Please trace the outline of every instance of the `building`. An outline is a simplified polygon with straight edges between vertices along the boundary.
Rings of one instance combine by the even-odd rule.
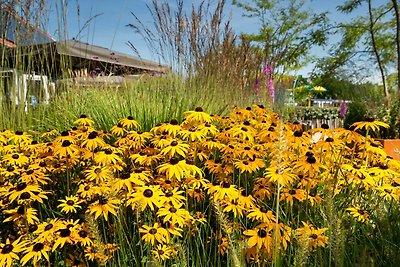
[[[125,54],[102,47],[75,40],[58,41],[50,35],[19,16],[8,7],[0,4],[0,102],[8,101],[20,106],[23,102],[26,110],[29,104],[48,103],[51,93],[54,89],[57,81],[73,79],[74,82],[91,83],[103,83],[107,82],[120,83],[128,77],[137,76],[144,74],[164,74],[170,72],[170,68],[156,62]],[[76,77],[75,73],[87,73],[88,77]]]

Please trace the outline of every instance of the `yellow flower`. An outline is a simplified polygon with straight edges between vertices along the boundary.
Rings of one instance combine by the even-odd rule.
[[[188,153],[189,145],[182,142],[183,141],[175,140],[175,139],[171,141],[169,145],[163,148],[160,153],[167,156],[169,157],[167,158],[171,158],[178,155],[183,156],[181,157],[186,158],[186,154]]]
[[[223,211],[226,212],[233,212],[235,218],[242,218],[243,216],[244,207],[242,203],[237,200],[239,199],[234,199],[232,200],[223,202]]]
[[[82,201],[79,201],[78,197],[74,196],[68,197],[68,196],[63,200],[58,200],[63,204],[60,204],[56,207],[61,208],[61,211],[67,213],[75,213],[77,212],[77,208],[82,208],[78,205],[82,203]]]
[[[37,265],[38,261],[44,258],[49,262],[49,257],[48,252],[50,252],[50,247],[47,243],[39,242],[35,242],[29,247],[24,250],[25,254],[23,258],[21,260],[21,264],[24,265],[30,261],[32,258],[33,262],[33,265]]]
[[[132,205],[132,208],[134,208],[136,204],[140,204],[141,210],[144,211],[148,206],[152,211],[156,207],[160,207],[163,203],[162,196],[162,192],[159,187],[160,186],[151,185],[149,186],[141,186],[136,188],[136,192],[128,195],[129,198],[127,202],[128,205]]]
[[[106,146],[106,144],[104,140],[100,137],[99,136],[98,132],[94,131],[90,132],[86,140],[82,142],[81,147],[86,148],[91,151],[93,151],[97,148],[101,148],[105,146]]]
[[[251,219],[252,220],[256,220],[262,223],[266,223],[268,224],[276,221],[276,219],[272,211],[264,207],[259,207],[261,208],[256,208],[250,209],[249,214],[248,212],[247,218]]]
[[[18,253],[22,252],[25,248],[27,244],[26,241],[21,241],[21,237],[20,237],[12,242],[8,239],[7,238],[6,243],[0,243],[0,266],[9,267],[15,266],[14,265],[14,261],[19,259]]]
[[[291,184],[296,180],[297,176],[293,173],[291,168],[290,167],[280,166],[272,166],[270,167],[265,169],[265,178],[269,179],[270,182],[276,183],[282,186],[287,186]]]
[[[26,220],[29,224],[34,224],[40,220],[36,217],[37,213],[37,210],[32,208],[27,208],[22,205],[17,208],[9,210],[5,210],[3,214],[11,214],[11,216],[5,219],[3,222],[14,221]]]
[[[353,217],[357,219],[357,221],[364,222],[368,222],[368,218],[369,216],[366,210],[365,209],[361,209],[360,206],[356,205],[356,206],[349,208],[346,209]]]
[[[54,148],[54,155],[59,157],[62,158],[69,157],[73,158],[73,157],[77,156],[77,155],[79,151],[79,147],[68,140],[64,140],[61,144],[58,145],[58,143]]]
[[[380,127],[388,128],[389,126],[389,125],[383,122],[377,121],[373,118],[367,118],[366,121],[357,122],[352,124],[352,127],[355,127],[354,130],[355,131],[359,129],[364,129],[367,131],[371,130],[375,132],[375,131],[379,130]]]
[[[90,181],[94,181],[99,184],[100,184],[111,179],[113,176],[113,174],[109,168],[104,166],[99,166],[93,165],[95,166],[92,166],[88,169],[84,171],[85,175],[86,178]]]
[[[120,119],[119,123],[124,127],[131,130],[132,129],[138,129],[140,127],[138,122],[134,120],[135,119],[131,116],[126,117],[128,118],[124,118]]]
[[[87,117],[85,114],[82,114],[78,120],[74,121],[74,125],[75,124],[82,126],[92,126],[94,123],[94,121],[88,118]]]
[[[173,256],[174,252],[173,248],[163,244],[158,244],[155,249],[151,250],[151,251],[156,259],[159,260],[167,260],[171,258]]]
[[[313,225],[302,222],[304,226],[296,229],[296,232],[299,239],[308,243],[310,251],[319,247],[325,247],[328,242],[328,237],[323,235],[328,229],[329,228],[324,228],[316,229]]]
[[[209,189],[212,199],[217,200],[225,200],[225,198],[232,200],[237,199],[239,194],[238,190],[235,185],[234,185],[227,181],[223,181],[220,185],[211,186]]]
[[[208,114],[203,111],[203,108],[199,107],[197,107],[194,111],[190,111],[184,112],[185,122],[183,123],[189,123],[193,122],[193,121],[202,123],[209,122],[209,124],[212,120],[212,117]]]
[[[255,246],[259,249],[264,249],[269,253],[271,250],[271,248],[273,240],[271,235],[266,228],[253,228],[255,229],[246,230],[242,233],[245,235],[250,237],[249,238],[247,242],[249,247],[253,247]]]
[[[113,216],[117,216],[117,206],[115,206],[120,204],[120,200],[111,197],[107,198],[103,196],[99,196],[98,200],[91,204],[90,204],[87,212],[90,214],[94,214],[95,219],[96,219],[101,215],[103,215],[106,221],[108,221],[108,213],[115,215]]]
[[[179,158],[174,157],[173,156],[168,163],[165,163],[157,167],[159,173],[165,173],[166,177],[171,180],[175,178],[179,181],[184,177],[186,168],[185,160],[179,160]]]
[[[183,227],[185,224],[187,220],[191,219],[191,217],[189,213],[186,209],[182,208],[183,204],[184,203],[173,206],[173,205],[161,207],[157,213],[158,217],[164,217],[163,220],[165,222],[169,221],[173,224],[177,224],[178,226]]]
[[[143,234],[142,238],[141,238],[144,242],[149,243],[153,245],[157,242],[162,244],[167,242],[168,233],[166,229],[162,228],[158,223],[154,223],[154,225],[152,226],[143,225],[139,230],[140,233]]]

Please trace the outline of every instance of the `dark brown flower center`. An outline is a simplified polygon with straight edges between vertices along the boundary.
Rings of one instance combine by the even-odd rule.
[[[2,249],[1,253],[3,254],[7,254],[11,252],[12,252],[12,251],[14,247],[12,244],[6,244]]]
[[[102,196],[102,197],[99,198],[99,203],[100,205],[104,205],[108,203],[108,199]]]
[[[82,230],[78,232],[79,236],[82,238],[86,238],[88,235],[88,233],[84,230]]]
[[[58,232],[60,232],[60,236],[64,238],[70,236],[71,232],[69,229],[62,229]]]
[[[179,158],[175,157],[174,157],[170,159],[170,164],[175,165],[179,163]]]
[[[67,147],[71,145],[71,142],[68,140],[64,140],[62,143],[62,147]]]
[[[28,185],[24,182],[20,182],[22,183],[17,184],[16,189],[17,191],[21,191],[25,189],[27,186]]]
[[[174,207],[170,207],[169,210],[171,213],[176,213],[177,211],[178,210]]]
[[[319,238],[318,237],[318,235],[317,234],[314,234],[310,235],[310,238],[315,239]]]
[[[294,134],[295,137],[301,137],[303,135],[303,131],[295,131]]]
[[[266,230],[262,229],[259,229],[257,233],[259,237],[264,238],[268,235],[267,234]]]
[[[72,206],[73,206],[75,202],[72,200],[68,200],[66,203],[67,205]]]
[[[150,229],[149,233],[153,235],[155,235],[157,233],[157,229],[155,228],[151,228],[153,229]]]
[[[171,146],[175,146],[178,145],[178,142],[175,140],[170,143]]]
[[[143,195],[148,198],[151,198],[153,195],[153,191],[150,189],[146,189],[145,191],[144,189]]]
[[[19,155],[18,154],[14,154],[13,153],[12,158],[16,160],[17,159],[19,159]]]
[[[34,252],[38,252],[40,251],[44,248],[44,244],[42,243],[37,243],[33,246],[33,250]]]
[[[228,181],[224,181],[223,183],[222,181],[222,187],[225,188],[230,188],[230,183]]]
[[[46,231],[48,231],[53,228],[53,224],[50,223],[47,225],[46,226],[44,229]]]
[[[310,156],[306,158],[308,159],[306,161],[311,164],[317,163],[316,162],[316,160],[314,156]]]
[[[31,196],[29,192],[24,192],[20,195],[20,199],[25,200],[30,198]]]

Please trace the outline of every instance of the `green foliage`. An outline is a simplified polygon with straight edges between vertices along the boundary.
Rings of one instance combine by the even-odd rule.
[[[359,101],[354,101],[348,105],[348,107],[346,115],[344,121],[344,127],[347,128],[351,126],[354,122],[365,121],[367,114],[367,105],[365,102]]]
[[[327,21],[326,13],[315,13],[304,8],[305,1],[301,0],[294,0],[286,2],[274,0],[254,0],[249,2],[234,0],[232,3],[241,8],[245,11],[244,16],[256,18],[260,21],[261,26],[257,34],[244,34],[245,38],[251,41],[257,47],[262,50],[265,60],[264,64],[270,65],[274,67],[275,75],[280,76],[291,70],[297,70],[306,64],[310,60],[309,53],[313,46],[318,45],[324,45],[327,40],[325,29]]]
[[[308,108],[304,107],[297,107],[296,110],[296,115],[298,118],[302,118],[304,120],[322,119],[326,120],[339,118],[339,108],[333,107],[324,107],[326,108],[312,107]]]

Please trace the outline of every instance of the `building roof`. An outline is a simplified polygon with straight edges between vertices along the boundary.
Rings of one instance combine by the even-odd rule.
[[[19,16],[12,10],[8,7],[4,5],[0,4],[0,45],[3,45],[7,47],[14,47],[17,45],[30,45],[44,43],[55,41],[55,39],[50,35],[29,22],[29,21],[24,19]]]
[[[8,48],[7,59],[8,57],[9,67],[16,67],[12,65],[15,57],[21,58],[24,62],[31,65],[31,67],[24,66],[31,71],[35,71],[39,73],[44,73],[51,76],[57,76],[61,74],[62,70],[66,68],[73,70],[86,69],[91,72],[98,70],[107,75],[123,75],[136,74],[145,72],[170,73],[170,68],[153,61],[147,60],[134,56],[122,53],[98,46],[85,43],[75,40],[68,40],[28,46],[20,47],[16,50],[13,48]],[[53,70],[53,73],[47,73],[49,69]],[[40,62],[40,64],[35,64],[35,62]]]
[[[139,57],[134,56],[118,52],[105,48],[98,46],[85,43],[75,40],[67,40],[69,41],[55,42],[56,49],[58,54],[73,57],[89,60],[95,62],[109,63],[110,64],[139,69],[150,71],[154,71],[164,73],[169,72],[169,68],[158,63],[153,61],[143,59]]]

